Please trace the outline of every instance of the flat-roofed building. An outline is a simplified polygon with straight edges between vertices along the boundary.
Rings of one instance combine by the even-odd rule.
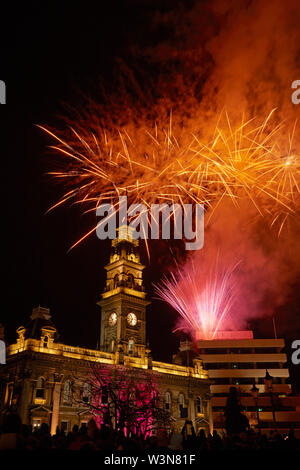
[[[219,332],[216,339],[208,340],[198,339],[195,353],[201,357],[204,366],[207,370],[209,378],[212,382],[210,389],[212,396],[211,402],[213,413],[214,428],[221,432],[225,427],[225,421],[224,412],[228,395],[231,387],[237,388],[240,400],[241,409],[247,416],[252,427],[258,428],[265,432],[276,429],[282,432],[288,432],[292,426],[300,437],[300,397],[292,394],[284,339],[255,339],[251,330],[232,332]],[[193,347],[191,343],[182,342],[179,355],[174,356],[174,362],[184,364],[183,357]],[[272,379],[271,388],[265,384],[267,370]],[[251,391],[254,384],[257,389],[257,403]],[[257,410],[258,412],[259,424],[257,418]]]
[[[282,431],[288,431],[292,427],[300,433],[300,398],[291,395],[292,391],[289,376],[289,370],[287,364],[287,357],[284,351],[285,345],[284,339],[254,339],[252,330],[243,332],[223,332],[214,340],[197,340],[198,352],[208,373],[209,377],[213,382],[211,386],[214,427],[218,429],[224,429],[224,410],[230,387],[234,386],[238,389],[242,411],[246,413],[252,426],[257,427],[257,416],[256,401],[250,393],[254,383],[258,391],[257,401],[259,416],[259,425],[262,430],[278,429]],[[265,383],[266,371],[272,378],[272,388],[267,387]]]

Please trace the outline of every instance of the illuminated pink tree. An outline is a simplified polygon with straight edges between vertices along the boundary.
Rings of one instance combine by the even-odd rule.
[[[107,426],[117,432],[122,432],[126,435],[135,435],[144,439],[150,434],[153,427],[162,426],[164,427],[170,425],[170,413],[163,408],[160,404],[159,393],[154,383],[152,373],[148,371],[118,366],[111,368],[101,365],[92,365],[90,375],[88,381],[91,392],[91,397],[88,402],[81,400],[81,403],[85,405],[94,415],[98,424]]]

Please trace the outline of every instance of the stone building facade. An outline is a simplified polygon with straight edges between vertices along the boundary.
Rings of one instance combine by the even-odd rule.
[[[86,391],[91,365],[95,364],[110,368],[129,368],[136,371],[137,375],[143,372],[150,374],[158,389],[162,405],[171,413],[173,428],[181,429],[186,419],[192,420],[196,432],[203,428],[207,433],[213,428],[210,395],[210,381],[199,357],[194,357],[190,364],[182,365],[153,361],[146,339],[146,308],[149,303],[144,289],[142,273],[144,267],[140,261],[138,242],[123,232],[117,239],[113,240],[109,263],[105,268],[107,272],[107,281],[99,303],[101,310],[100,348],[95,350],[66,345],[59,342],[58,333],[48,309],[41,307],[34,308],[28,324],[17,329],[17,341],[7,347],[7,364],[0,366],[0,394],[1,412],[5,413],[7,409],[16,409],[24,423],[39,427],[45,421],[54,434],[58,425],[68,432],[74,425],[85,423],[92,417],[90,409],[81,399]]]

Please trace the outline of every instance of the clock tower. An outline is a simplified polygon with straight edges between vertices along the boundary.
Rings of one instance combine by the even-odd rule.
[[[112,246],[109,263],[105,267],[107,274],[106,285],[102,294],[102,298],[98,303],[101,309],[100,349],[104,351],[113,353],[122,351],[125,355],[145,359],[146,355],[146,328],[146,306],[151,303],[146,299],[146,295],[143,284],[142,273],[145,266],[140,263],[139,244],[138,240],[134,240],[129,233],[130,228],[121,226],[119,230],[118,237],[112,241]]]

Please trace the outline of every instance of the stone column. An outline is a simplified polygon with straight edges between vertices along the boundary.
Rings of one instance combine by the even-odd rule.
[[[53,435],[56,433],[56,429],[58,424],[59,413],[60,399],[61,386],[60,377],[58,377],[55,373],[54,378],[53,396],[52,399],[52,407],[51,428],[51,435]]]
[[[196,419],[195,412],[195,404],[194,397],[192,393],[189,393],[189,414],[188,412],[189,418],[192,422],[194,428],[196,433],[196,422],[195,417]]]
[[[30,382],[29,378],[25,378],[23,382],[23,384],[20,399],[19,408],[18,412],[20,417],[23,424],[30,424],[28,421],[28,408],[31,402],[31,397]]]

